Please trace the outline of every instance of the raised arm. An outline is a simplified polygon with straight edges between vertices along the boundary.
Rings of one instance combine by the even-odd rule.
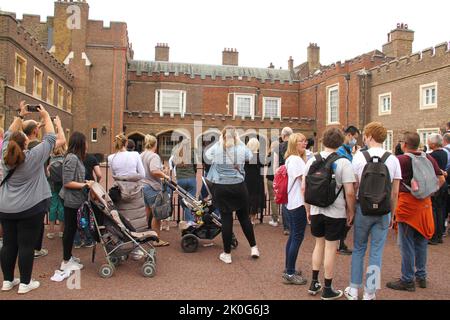
[[[27,110],[25,101],[21,101],[19,107],[19,117],[15,117],[13,122],[9,128],[8,130],[12,133],[13,132],[20,131],[22,127],[23,121],[23,117],[31,113],[27,111]]]
[[[51,118],[49,114],[42,105],[39,105],[38,110],[40,114],[44,128],[44,134],[54,134],[55,132],[54,126],[51,120]]]
[[[57,133],[55,147],[60,147],[66,144],[66,139],[65,135],[60,118],[58,115],[54,121],[54,123],[56,127],[56,135]]]

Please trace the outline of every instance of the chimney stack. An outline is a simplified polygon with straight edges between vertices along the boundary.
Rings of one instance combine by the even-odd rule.
[[[288,69],[289,71],[293,71],[294,69],[294,61],[292,56],[291,55],[288,61]]]
[[[316,44],[318,43],[310,43],[307,50],[307,60],[310,74],[314,73],[316,70],[320,69],[320,47]]]
[[[155,48],[155,61],[164,61],[168,62],[169,60],[169,49],[170,49],[167,43],[158,43]]]
[[[408,56],[412,54],[412,46],[414,39],[414,31],[408,29],[408,25],[403,23],[398,23],[397,28],[391,31],[388,35],[388,41],[383,47],[383,52],[386,56],[390,57],[399,58],[404,56]]]
[[[229,48],[225,48],[223,52],[222,66],[223,65],[238,66],[239,56],[237,49]]]

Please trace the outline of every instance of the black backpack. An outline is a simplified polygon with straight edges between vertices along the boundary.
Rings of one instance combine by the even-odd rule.
[[[335,177],[335,173],[332,167],[337,160],[344,158],[336,153],[331,153],[325,161],[320,154],[316,154],[315,157],[316,161],[312,164],[306,177],[305,202],[311,205],[322,208],[326,208],[334,203],[342,191],[343,187],[336,194],[337,183]]]
[[[63,182],[63,166],[64,158],[60,158],[52,159],[49,168],[49,181],[54,184],[52,185],[58,186],[62,186]]]
[[[385,163],[391,155],[388,151],[385,153],[382,158],[378,157],[371,157],[368,151],[364,151],[363,154],[367,162],[362,174],[359,190],[359,199],[363,216],[382,216],[391,213],[391,196],[392,184],[390,174],[388,168]]]

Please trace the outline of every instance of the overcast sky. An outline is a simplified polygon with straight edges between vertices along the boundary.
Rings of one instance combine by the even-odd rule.
[[[156,1],[138,0],[115,1],[107,0],[87,0],[90,5],[90,19],[97,20],[127,22],[130,40],[133,44],[136,59],[154,60],[154,45],[159,42],[169,43],[170,49],[170,60],[174,62],[185,62],[211,64],[221,64],[221,55],[224,48],[237,48],[239,52],[239,65],[253,67],[267,67],[272,62],[276,68],[287,68],[288,56],[293,56],[296,66],[306,60],[306,48],[311,41],[317,43],[321,48],[321,64],[328,64],[349,59],[374,49],[380,49],[387,40],[387,33],[395,27],[398,22],[406,22],[415,33],[414,51],[418,51],[440,43],[450,41],[450,2],[446,0],[413,1],[409,0],[379,0],[375,1],[361,0],[315,0],[311,1],[287,0],[163,0]],[[43,18],[53,14],[54,1],[50,0],[0,0],[0,10],[16,12],[19,18],[25,13],[38,14]]]

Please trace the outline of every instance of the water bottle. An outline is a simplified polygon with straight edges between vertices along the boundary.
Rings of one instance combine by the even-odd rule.
[[[87,218],[81,218],[80,223],[82,229],[85,229],[87,227],[88,223],[86,219]]]

